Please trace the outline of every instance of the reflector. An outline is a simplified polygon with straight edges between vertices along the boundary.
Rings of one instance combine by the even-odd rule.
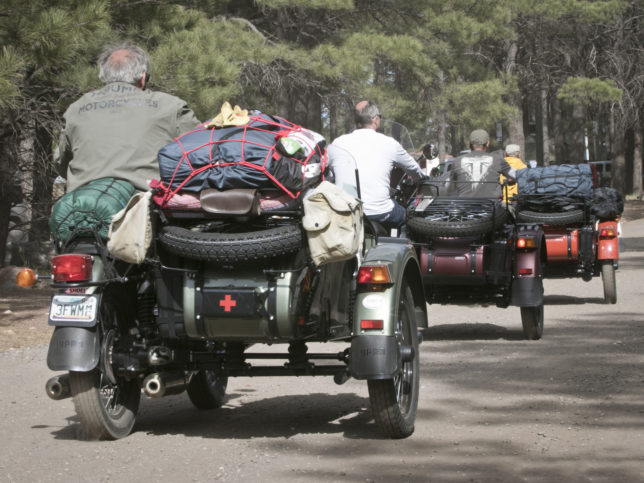
[[[372,329],[378,330],[382,330],[384,326],[384,324],[383,320],[361,320],[360,322],[360,326],[362,330],[374,330]]]

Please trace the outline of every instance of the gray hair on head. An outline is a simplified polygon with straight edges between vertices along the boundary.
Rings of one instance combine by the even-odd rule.
[[[150,60],[148,55],[144,50],[133,44],[129,43],[123,43],[121,44],[108,47],[100,54],[98,59],[99,73],[99,78],[103,83],[118,82],[124,82],[135,85],[141,81],[144,72],[149,72],[149,68]]]
[[[369,101],[361,101],[356,105],[355,114],[355,122],[358,127],[363,127],[372,123],[374,117],[381,115],[377,105]]]

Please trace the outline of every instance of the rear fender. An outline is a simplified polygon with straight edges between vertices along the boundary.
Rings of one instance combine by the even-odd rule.
[[[56,371],[73,371],[86,372],[90,371],[96,367],[99,361],[100,355],[100,344],[96,327],[89,328],[75,327],[55,327],[49,346],[47,357],[47,364],[50,369]]]
[[[543,304],[543,277],[542,268],[545,255],[545,240],[542,228],[538,225],[520,225],[518,231],[518,237],[530,237],[534,239],[534,248],[529,248],[523,249],[515,247],[515,264],[511,292],[511,305],[524,307],[529,306],[539,306]]]
[[[400,298],[400,292],[403,282],[407,283],[413,293],[417,326],[420,328],[427,327],[427,312],[419,265],[412,247],[407,241],[388,243],[371,248],[366,255],[361,266],[386,266],[393,283],[382,290],[374,291],[361,291],[359,287],[354,310],[350,365],[348,370],[355,379],[384,379],[393,377],[398,371],[401,363],[401,354],[395,337],[397,308]],[[382,321],[382,329],[361,329],[362,320]]]

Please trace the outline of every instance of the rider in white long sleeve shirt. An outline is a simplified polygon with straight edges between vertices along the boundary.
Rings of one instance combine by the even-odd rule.
[[[381,115],[377,106],[369,101],[362,101],[357,104],[355,113],[357,128],[353,132],[341,136],[334,140],[332,144],[346,150],[353,155],[357,164],[364,212],[367,217],[381,224],[386,228],[400,228],[405,222],[405,209],[391,198],[390,187],[390,180],[392,169],[396,166],[402,168],[405,172],[422,178],[424,173],[417,163],[407,152],[398,141],[377,131],[381,121]]]

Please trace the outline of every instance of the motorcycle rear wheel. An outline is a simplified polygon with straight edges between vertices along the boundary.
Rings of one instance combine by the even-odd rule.
[[[129,434],[133,428],[141,397],[141,391],[137,380],[126,380],[112,373],[110,359],[117,331],[126,329],[125,318],[116,300],[108,294],[104,294],[99,308],[99,328],[106,329],[102,337],[102,349],[100,361],[97,367],[91,371],[85,372],[69,371],[70,387],[76,412],[81,422],[82,429],[88,439],[102,439],[111,440],[123,438]]]
[[[543,333],[544,319],[544,313],[543,304],[535,307],[521,307],[520,310],[524,335],[527,340],[537,340],[541,339]]]
[[[603,286],[603,290],[605,303],[610,304],[615,304],[617,300],[616,283],[615,272],[612,260],[603,260],[601,267],[601,271]]]

